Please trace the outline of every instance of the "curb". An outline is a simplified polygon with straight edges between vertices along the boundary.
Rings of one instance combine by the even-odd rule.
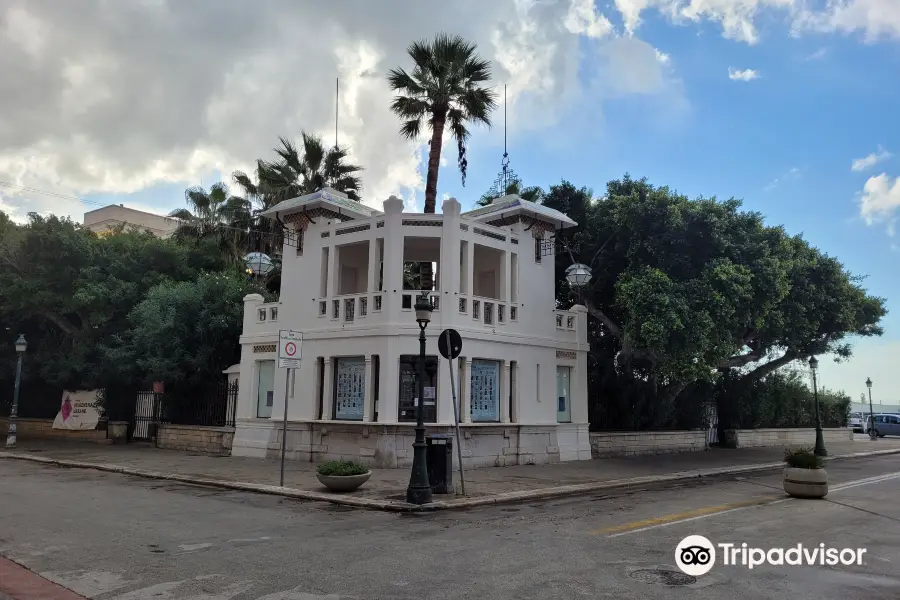
[[[439,501],[426,505],[414,505],[409,503],[340,495],[271,485],[211,479],[152,471],[111,464],[94,463],[48,458],[27,454],[13,454],[0,451],[0,459],[20,460],[64,467],[89,469],[159,480],[232,490],[274,495],[301,500],[317,501],[359,508],[391,512],[414,513],[454,510],[586,494],[602,490],[672,482],[777,469],[783,466],[783,461],[675,472],[661,475],[654,475],[518,491],[467,499],[450,501]],[[825,457],[826,460],[847,459],[896,454],[900,454],[900,448]]]

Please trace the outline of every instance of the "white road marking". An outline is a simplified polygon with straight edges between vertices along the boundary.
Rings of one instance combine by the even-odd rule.
[[[683,519],[639,528],[608,535],[607,538],[614,538],[641,532],[699,520],[744,510],[770,506],[794,500],[796,499],[792,497],[782,499],[756,505],[744,506],[713,513]],[[900,472],[894,472],[843,483],[833,486],[829,486],[829,494],[856,487],[892,480],[900,477]]]
[[[214,545],[211,543],[197,543],[195,544],[183,544],[178,546],[179,550],[187,552],[199,550],[209,548]]]

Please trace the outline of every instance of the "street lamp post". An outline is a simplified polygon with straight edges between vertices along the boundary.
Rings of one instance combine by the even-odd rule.
[[[869,402],[870,406],[869,425],[869,432],[870,440],[877,441],[877,435],[875,427],[874,415],[872,401],[872,394],[871,390],[873,382],[868,377],[865,383],[868,389]]]
[[[14,389],[14,395],[9,417],[8,433],[6,443],[6,449],[12,449],[16,448],[17,426],[16,422],[18,410],[18,403],[24,354],[27,348],[27,344],[24,335],[20,334],[15,343],[15,348],[18,356]]]
[[[408,503],[420,505],[432,502],[432,493],[427,470],[424,413],[425,366],[426,354],[426,344],[425,329],[430,321],[432,305],[425,291],[417,299],[414,307],[417,321],[420,329],[419,340],[420,348],[418,376],[417,420],[416,420],[413,463],[410,479],[406,494],[406,499]]]
[[[815,409],[816,425],[816,436],[814,452],[817,456],[826,457],[827,453],[824,442],[824,438],[822,429],[819,403],[817,389],[816,371],[818,366],[818,362],[814,355],[809,359],[809,365],[811,369],[813,381]]]

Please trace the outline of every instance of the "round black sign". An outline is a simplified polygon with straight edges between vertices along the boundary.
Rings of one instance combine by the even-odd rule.
[[[438,342],[438,348],[441,355],[447,359],[455,359],[461,354],[462,346],[462,340],[459,332],[454,329],[445,329],[440,335]]]

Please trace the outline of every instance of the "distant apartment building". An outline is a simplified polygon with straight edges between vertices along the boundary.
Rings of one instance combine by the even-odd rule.
[[[108,231],[122,224],[143,229],[158,237],[165,238],[173,234],[178,225],[178,220],[173,218],[125,207],[121,205],[111,205],[84,213],[83,225],[88,229],[97,233]]]

